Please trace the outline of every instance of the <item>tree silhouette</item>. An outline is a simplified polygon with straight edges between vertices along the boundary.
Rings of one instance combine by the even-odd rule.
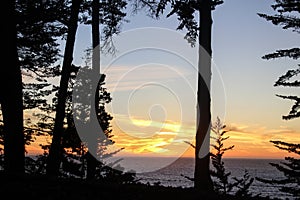
[[[32,122],[27,118],[23,119],[23,110],[35,108],[43,104],[43,100],[39,101],[38,98],[32,98],[35,94],[34,89],[40,90],[47,85],[44,78],[51,77],[56,71],[56,66],[52,68],[52,64],[57,61],[59,53],[57,38],[64,34],[64,27],[57,23],[57,19],[60,14],[61,2],[47,1],[18,0],[13,2],[13,6],[8,6],[10,17],[12,20],[8,27],[13,26],[13,28],[9,31],[7,37],[10,43],[8,49],[16,48],[16,53],[9,52],[7,57],[16,56],[11,63],[12,66],[18,65],[20,69],[20,79],[13,80],[19,75],[19,70],[13,72],[14,67],[9,67],[7,72],[1,74],[1,105],[3,116],[3,124],[5,131],[4,144],[6,161],[10,166],[13,159],[14,165],[18,165],[20,170],[24,174],[24,167],[25,145],[29,145],[34,139],[33,134],[34,132],[31,126]],[[27,77],[29,76],[35,78],[37,82],[42,82],[42,84],[33,85],[22,82],[22,77]],[[8,126],[14,126],[14,129],[23,129],[19,136]],[[19,98],[22,98],[18,106],[14,105]],[[11,155],[10,148],[14,148],[14,155]],[[2,83],[7,77],[10,81]],[[17,89],[20,96],[16,96]],[[12,85],[7,88],[7,84]],[[14,111],[9,107],[14,107]],[[21,80],[21,86],[18,85]],[[22,157],[21,155],[22,148]]]
[[[283,29],[289,29],[296,33],[300,33],[300,20],[299,16],[300,10],[300,4],[298,0],[275,0],[275,5],[274,3],[271,7],[278,13],[274,15],[258,14],[261,17],[271,22],[275,25],[282,26]],[[257,181],[258,180],[265,183],[277,185],[281,185],[281,191],[291,194],[296,197],[299,197],[300,193],[300,160],[292,157],[285,157],[285,162],[281,162],[280,164],[270,163],[270,165],[274,167],[278,170],[284,174],[285,178],[281,180],[269,180],[256,177]],[[278,78],[274,85],[275,87],[279,86],[288,87],[300,87],[300,82],[297,80],[290,80],[300,74],[300,65],[298,65],[298,68],[289,70],[283,75]],[[290,49],[283,49],[263,56],[263,60],[264,59],[290,58],[296,60],[300,58],[300,47],[294,47]],[[295,119],[300,117],[300,97],[295,95],[275,95],[281,98],[291,100],[295,102],[288,114],[281,117],[284,120],[290,120]],[[276,147],[282,150],[286,151],[300,155],[300,144],[296,144],[279,141],[270,141]]]
[[[8,6],[12,20],[8,27],[13,26],[12,29],[7,36],[11,42],[8,47],[8,49],[14,48],[15,45],[17,49],[16,60],[12,62],[13,66],[15,62],[19,67],[23,76],[30,76],[33,74],[37,76],[36,81],[44,81],[43,77],[50,77],[55,67],[51,69],[51,64],[57,61],[59,50],[56,39],[64,33],[64,29],[59,25],[54,23],[58,15],[59,14],[53,15],[59,10],[61,3],[56,4],[52,1],[44,2],[38,2],[30,0],[16,0],[12,6]],[[4,82],[0,85],[4,88],[1,88],[3,99],[1,99],[4,122],[5,127],[5,123],[9,126],[13,126],[16,128],[22,125],[22,132],[23,130],[23,122],[16,122],[22,120],[17,116],[25,109],[32,108],[39,103],[32,98],[32,104],[27,98],[23,90],[24,102],[21,109],[16,105],[12,106],[16,109],[21,110],[15,112],[12,110],[7,113],[10,106],[5,104],[12,104],[20,97],[16,97],[8,101],[10,95],[6,94],[5,90],[10,90],[9,92],[12,96],[17,86],[22,98],[22,87],[25,87],[28,92],[29,89],[25,84],[22,86],[22,81],[20,88],[17,80],[13,80],[13,76],[17,76],[15,73],[20,73],[16,71],[12,77],[8,80],[13,82],[10,87],[6,87],[9,82]],[[24,127],[25,135],[22,133],[23,137],[23,141],[14,138],[16,145],[15,152],[23,148],[23,158],[24,156],[24,139],[27,145],[28,139],[31,140],[31,135],[32,131],[28,127]],[[11,133],[7,138],[7,153],[9,154],[11,143],[9,138],[15,134]],[[1,73],[4,77],[0,80],[3,81],[8,77],[12,75],[5,72]],[[20,153],[14,152],[16,153],[15,158],[21,158]],[[8,56],[15,55],[10,52]],[[11,73],[13,68],[8,68]],[[7,130],[6,132],[14,132],[13,130],[9,131]],[[19,167],[22,167],[21,162]],[[24,122],[27,123],[28,119]]]
[[[49,108],[49,104],[47,100],[52,93],[52,84],[47,81],[60,75],[59,66],[54,63],[58,61],[60,54],[59,45],[57,39],[65,35],[66,28],[61,19],[64,19],[68,10],[66,10],[65,1],[61,1],[57,2],[53,1],[42,1],[38,2],[30,0],[16,0],[17,26],[17,42],[19,62],[22,70],[23,82],[23,108],[24,112],[29,111],[35,112],[36,109],[45,113]],[[39,112],[36,116],[32,116],[29,118],[24,119],[24,124],[25,144],[28,145],[34,140],[36,136],[43,134],[46,127],[42,129],[31,118],[39,117],[43,115]]]
[[[2,110],[0,106],[0,170],[3,170],[4,168],[4,137],[3,126],[4,128],[2,117]],[[1,107],[1,103],[0,105]]]
[[[74,121],[74,116],[77,120],[77,124],[79,120],[82,125],[89,126],[90,124],[89,120],[90,108],[88,105],[82,105],[78,104],[74,105],[72,96],[73,90],[80,90],[80,94],[91,97],[90,92],[82,89],[85,89],[78,86],[88,79],[82,80],[75,79],[76,75],[74,75],[73,79],[71,79],[68,95],[67,107],[66,111],[67,121],[66,127],[63,136],[63,140],[64,156],[67,158],[77,159],[81,160],[81,164],[76,166],[81,166],[82,171],[77,171],[77,173],[81,173],[83,176],[87,171],[87,179],[96,179],[96,171],[97,167],[104,163],[101,163],[93,157],[92,163],[93,171],[89,171],[90,164],[91,160],[91,156],[95,155],[99,155],[99,157],[104,157],[109,155],[111,153],[107,153],[107,149],[108,145],[113,143],[112,138],[113,137],[111,128],[110,123],[113,117],[105,110],[105,105],[111,102],[110,94],[104,86],[105,82],[105,75],[102,75],[97,86],[96,85],[98,95],[95,96],[95,101],[97,121],[105,134],[106,137],[104,139],[95,137],[95,154],[89,154],[90,149],[86,142],[87,140],[83,138],[88,136],[91,133],[85,133],[88,135],[78,135]],[[69,165],[71,167],[68,169],[72,169],[76,164],[68,162],[65,158],[63,161],[64,172],[66,170],[65,166]],[[86,78],[91,73],[92,69],[87,66],[85,71],[86,73]],[[76,111],[75,116],[73,111]],[[87,164],[87,169],[85,164],[85,163]]]
[[[258,15],[263,18],[269,21],[275,25],[281,26],[284,29],[289,29],[296,33],[300,34],[300,20],[299,16],[300,12],[300,5],[298,0],[276,0],[274,5],[270,6],[278,13],[274,15],[268,15],[259,13]],[[280,86],[287,87],[300,87],[300,83],[298,80],[292,81],[290,80],[300,74],[300,64],[299,66],[295,69],[288,70],[285,74],[278,78],[274,85],[276,87]],[[261,58],[266,59],[289,58],[296,60],[300,58],[300,47],[294,47],[290,49],[283,49],[266,55]],[[285,120],[289,120],[294,119],[300,117],[300,97],[296,95],[275,95],[281,98],[290,100],[295,102],[288,114],[281,117]]]
[[[212,127],[212,131],[213,131],[215,136],[211,137],[215,140],[215,144],[212,144],[212,146],[215,151],[215,153],[211,153],[212,163],[213,169],[209,170],[211,171],[211,175],[217,179],[214,182],[214,187],[216,191],[220,193],[225,195],[229,193],[233,189],[234,185],[233,184],[229,182],[229,177],[231,174],[230,172],[226,172],[223,159],[222,159],[225,152],[234,148],[234,144],[228,147],[224,147],[224,141],[228,139],[229,137],[230,136],[225,137],[225,134],[228,132],[223,129],[227,126],[224,126],[221,121],[218,117],[216,121]]]
[[[12,58],[9,61],[9,67],[6,67],[6,71],[2,71],[4,67],[1,67],[1,90],[1,94],[0,99],[2,111],[4,126],[4,169],[7,174],[12,175],[24,175],[24,144],[23,121],[23,111],[22,88],[22,84],[21,69],[18,56],[17,45],[17,24],[16,11],[15,9],[16,5],[15,1],[6,1],[9,15],[12,18],[9,22],[7,27],[8,29],[7,33],[6,38],[9,42],[4,55],[3,59],[8,58]]]
[[[49,152],[47,166],[47,174],[50,176],[58,176],[59,172],[59,167],[61,159],[61,141],[63,129],[63,123],[65,116],[65,106],[67,95],[68,82],[69,82],[72,64],[73,59],[73,55],[75,40],[77,30],[79,13],[80,5],[82,2],[82,0],[72,0],[71,13],[69,17],[67,37],[62,68],[60,83],[58,94],[58,100],[56,108],[55,121],[53,132],[53,136],[51,146]]]
[[[100,18],[99,12],[100,6],[99,0],[93,0],[92,3],[92,48],[93,46],[92,55],[92,72],[100,76],[100,29],[99,31],[100,26],[100,22],[99,18]],[[87,163],[87,179],[91,180],[95,178],[97,162],[97,159],[92,155],[97,155],[97,139],[95,136],[95,139],[90,140],[88,144]],[[90,118],[91,124],[96,123],[96,118],[92,117],[91,115],[97,114],[93,112],[96,109],[92,109],[92,106],[96,106],[96,97],[99,97],[99,87],[94,85],[91,85],[91,91],[94,91],[93,88],[96,88],[96,94],[92,93],[90,114]],[[94,83],[95,80],[91,82]]]
[[[251,194],[249,193],[249,189],[253,182],[255,178],[251,178],[247,170],[245,172],[242,178],[231,177],[231,173],[226,170],[224,161],[223,160],[223,155],[228,151],[234,149],[234,144],[225,148],[224,143],[230,137],[225,135],[229,131],[225,130],[226,126],[221,121],[218,116],[217,119],[213,125],[212,130],[215,135],[211,137],[215,140],[215,143],[211,145],[214,151],[211,152],[212,163],[213,169],[210,170],[211,175],[214,179],[213,180],[214,190],[221,195],[227,195],[233,192],[235,197],[251,197]],[[237,190],[234,192],[233,190]]]
[[[100,49],[103,53],[108,54],[115,54],[115,49],[112,38],[116,34],[120,33],[121,29],[121,24],[126,21],[125,18],[127,14],[125,10],[127,7],[127,1],[123,0],[101,1],[96,1],[90,0],[84,2],[83,7],[84,11],[81,16],[81,22],[88,25],[92,25],[92,36],[94,39],[92,39],[92,46],[100,44]],[[98,22],[101,26],[99,32],[99,36],[97,36],[96,30],[96,25]],[[95,39],[100,37],[100,41],[97,43]],[[98,15],[99,19],[95,16]],[[102,44],[99,43],[102,41]]]
[[[71,13],[71,17],[68,18],[72,21],[72,25],[68,22],[69,28],[68,38],[70,33],[70,42],[67,41],[65,52],[64,63],[62,68],[62,72],[61,83],[59,87],[60,92],[59,93],[58,100],[57,111],[55,119],[55,123],[53,133],[53,141],[51,144],[51,148],[49,152],[49,163],[48,170],[50,175],[57,176],[59,168],[61,147],[60,143],[61,141],[61,134],[63,124],[65,108],[67,85],[68,81],[70,77],[70,68],[72,61],[72,54],[75,40],[75,36],[77,27],[78,20],[80,16],[80,21],[87,24],[91,22],[90,16],[93,12],[91,9],[92,5],[91,4],[92,1],[85,1],[80,8],[81,0],[73,0],[75,7],[74,7],[72,2],[72,8],[76,8]],[[107,40],[106,34],[114,34],[118,33],[118,26],[120,22],[124,17],[124,13],[121,12],[121,18],[120,16],[120,12],[116,12],[124,8],[124,5],[118,3],[121,1],[117,1],[110,5],[107,1],[103,1],[99,7],[100,13],[100,23],[104,24],[104,35],[103,38]],[[106,9],[112,7],[110,6],[114,5],[115,10]],[[105,32],[108,29],[112,29],[112,32]],[[79,11],[83,11],[79,17]],[[70,27],[73,27],[71,32]]]
[[[176,14],[180,23],[177,29],[179,30],[186,29],[187,33],[185,37],[192,46],[196,43],[198,38],[199,46],[199,55],[198,78],[197,109],[197,130],[196,134],[195,157],[194,186],[195,188],[203,190],[212,190],[212,181],[209,172],[209,165],[210,161],[209,152],[209,138],[211,123],[211,102],[210,93],[211,71],[211,58],[212,54],[211,45],[212,13],[216,6],[224,2],[221,0],[181,1],[161,0],[158,5],[157,12],[157,17],[166,10],[166,6],[170,4],[171,11],[166,17]],[[195,18],[195,14],[199,13],[199,24]]]
[[[292,157],[285,157],[285,161],[282,162],[278,164],[276,163],[270,163],[270,165],[274,167],[279,171],[286,177],[280,180],[276,179],[270,179],[272,180],[256,177],[257,180],[268,184],[281,186],[280,191],[290,194],[295,197],[299,199],[300,193],[300,159],[298,158],[299,159]],[[277,141],[269,141],[274,144],[274,146],[281,150],[288,151],[286,152],[293,153],[299,156],[300,154],[300,144],[286,143],[287,142]]]
[[[127,3],[121,0],[117,0],[108,2],[106,1],[93,0],[91,1],[85,1],[83,4],[83,12],[80,17],[80,21],[86,24],[92,24],[92,46],[93,48],[91,52],[92,58],[92,74],[100,76],[92,76],[87,78],[101,79],[100,74],[100,49],[108,53],[114,53],[114,48],[111,37],[115,34],[119,33],[119,26],[123,19],[127,14],[121,11],[126,7]],[[94,178],[97,161],[91,153],[87,153],[88,160],[87,158],[88,164],[88,179]],[[95,107],[95,102],[96,96],[99,96],[97,92],[99,91],[96,85],[91,85],[90,91],[96,91],[96,94],[90,93],[92,95],[91,102],[91,106]],[[93,140],[90,140],[88,145],[89,147],[89,152],[93,152],[95,156],[97,149],[97,139]],[[97,122],[93,116],[97,114],[94,113],[94,109],[90,109],[90,127],[96,126]],[[100,38],[103,42],[103,46],[100,46]],[[94,83],[96,83],[100,80],[90,80]],[[101,37],[100,36],[100,29],[102,32]],[[94,136],[90,133],[92,138]],[[100,24],[102,25],[101,29],[100,28]]]
[[[92,70],[88,65],[86,66],[80,67],[72,65],[72,71],[68,85],[65,114],[66,118],[64,121],[61,143],[61,157],[62,155],[61,166],[59,169],[59,175],[68,177],[73,176],[85,178],[86,176],[86,165],[88,158],[87,150],[88,150],[86,143],[85,135],[78,135],[74,121],[75,116],[78,122],[77,123],[88,125],[90,107],[87,105],[73,105],[73,91],[76,90],[83,96],[89,96],[91,99],[90,91],[83,89],[86,87],[79,87],[86,81],[91,82],[89,79],[89,75]],[[105,75],[102,75],[97,88],[98,91],[96,97],[95,95],[97,121],[104,132],[106,137],[103,141],[98,138],[94,138],[97,140],[97,153],[100,157],[111,156],[116,152],[107,152],[108,145],[113,143],[112,138],[113,137],[110,122],[113,118],[109,113],[105,111],[105,105],[112,100],[109,93],[105,87]],[[52,116],[55,111],[55,107],[57,104],[58,97],[57,90],[54,90],[55,94],[52,100],[53,104],[51,105],[47,105],[47,113],[39,115],[38,127],[40,131],[46,132],[51,135],[51,131],[54,126],[54,121]],[[29,168],[30,173],[44,172],[44,161],[48,154],[49,148],[51,143],[41,145],[45,152],[45,156],[38,156],[36,160],[29,160],[27,168]],[[81,73],[84,73],[84,79],[80,79],[76,78],[79,69],[82,69]],[[95,163],[95,167],[99,168],[100,164],[97,160]],[[103,166],[104,162],[100,165]],[[74,116],[74,110],[76,111]]]
[[[243,177],[239,178],[235,177],[231,177],[231,172],[228,172],[225,166],[223,157],[226,152],[233,149],[234,145],[229,146],[224,148],[224,141],[230,138],[224,135],[229,131],[225,129],[226,125],[222,123],[218,116],[211,128],[212,133],[213,131],[213,136],[210,137],[214,139],[214,143],[210,145],[214,148],[212,150],[210,153],[211,158],[212,169],[210,169],[210,173],[213,178],[213,190],[217,193],[223,198],[227,199],[232,194],[237,198],[248,198],[252,196],[249,191],[249,189],[253,182],[255,178],[251,178],[247,170],[245,170]],[[189,177],[184,175],[181,175],[189,180],[194,181],[194,178]],[[197,148],[191,142],[185,142],[190,145],[194,148]]]

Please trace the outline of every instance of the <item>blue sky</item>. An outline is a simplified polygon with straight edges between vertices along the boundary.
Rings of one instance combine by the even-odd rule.
[[[264,54],[270,53],[278,49],[292,48],[300,45],[300,35],[289,30],[284,30],[280,27],[274,25],[259,17],[256,13],[263,13],[270,14],[274,13],[271,7],[274,1],[266,0],[225,0],[225,3],[217,7],[213,14],[213,33],[212,38],[213,60],[216,71],[214,71],[213,78],[213,103],[217,110],[218,105],[225,105],[220,110],[225,112],[223,118],[226,124],[234,130],[232,138],[235,143],[240,144],[240,151],[246,153],[248,152],[241,146],[250,144],[249,148],[258,154],[259,150],[254,147],[260,144],[266,148],[270,149],[272,145],[268,144],[269,139],[278,139],[295,142],[294,138],[300,134],[300,126],[299,119],[288,121],[283,121],[280,116],[287,114],[292,104],[292,102],[277,98],[274,94],[287,94],[300,95],[299,89],[279,88],[273,88],[274,82],[289,69],[297,67],[297,61],[287,59],[271,60],[268,61],[261,58]],[[178,22],[175,16],[168,18],[163,17],[159,20],[152,19],[146,16],[144,12],[133,16],[126,16],[130,23],[124,23],[121,30],[125,32],[138,28],[153,27],[160,27],[175,30],[178,24]],[[78,30],[74,56],[74,64],[78,65],[83,63],[82,59],[84,50],[91,46],[91,36],[90,27],[85,25],[80,25]],[[138,55],[131,64],[138,63],[141,65],[144,63],[145,74],[138,72],[141,79],[150,74],[156,68],[147,68],[148,60],[148,56]],[[112,94],[115,101],[126,99],[129,93],[125,94],[123,90]],[[155,111],[153,117],[160,121],[159,116],[164,115],[165,110],[155,107],[156,111],[161,114],[155,115]],[[140,93],[141,102],[150,102],[150,97],[145,93]],[[130,63],[127,58],[127,61],[117,63],[117,67],[130,67]],[[173,112],[171,119],[166,119],[174,122],[178,120]],[[122,102],[115,106],[122,110]],[[190,99],[193,108],[196,99]],[[194,117],[196,113],[192,112],[191,116]],[[157,93],[163,95],[169,95],[166,93]],[[196,77],[189,77],[193,81]],[[175,105],[176,101],[169,103]],[[133,77],[128,75],[128,80]],[[217,111],[212,116],[216,117]],[[148,120],[144,112],[146,118],[141,120]],[[147,104],[140,104],[141,107]],[[136,108],[137,112],[140,108]],[[179,81],[177,85],[179,88]]]

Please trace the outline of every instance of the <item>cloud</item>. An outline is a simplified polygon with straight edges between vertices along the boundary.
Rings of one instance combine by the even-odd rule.
[[[185,141],[194,138],[189,132],[190,127],[175,121],[167,120],[163,122],[153,121],[145,119],[134,117],[130,118],[120,114],[116,116],[118,116],[122,123],[128,124],[132,124],[132,126],[140,126],[143,128],[141,130],[146,127],[154,127],[156,131],[147,134],[142,132],[133,132],[137,129],[132,128],[130,131],[121,128],[121,127],[114,123],[112,127],[114,135],[113,139],[118,147],[123,147],[125,148],[123,152],[134,154],[145,154],[158,153],[162,155],[166,155],[175,156],[182,150],[187,148]]]
[[[112,139],[114,140],[117,148],[125,148],[121,153],[133,155],[154,155],[161,154],[159,155],[177,156],[182,154],[189,146],[185,141],[194,142],[195,130],[196,132],[195,123],[191,122],[181,122],[173,120],[166,120],[162,122],[158,121],[153,121],[134,116],[131,120],[127,115],[118,114],[114,114],[114,118],[112,123],[113,135]],[[224,142],[224,147],[234,145],[234,149],[225,153],[225,157],[234,157],[271,158],[282,158],[287,155],[287,152],[280,150],[273,146],[270,140],[277,140],[295,143],[300,143],[300,131],[286,126],[278,126],[278,128],[270,128],[260,125],[248,125],[235,123],[227,125],[226,130],[229,130],[226,134],[230,138]],[[42,153],[42,149],[37,145],[49,141],[40,137],[38,140],[32,145],[25,147],[31,153]],[[120,121],[129,126],[126,128],[138,127],[138,129],[133,129],[132,132],[128,132],[117,124],[116,121]],[[194,156],[193,148],[186,156]],[[147,127],[151,129],[145,131]],[[153,129],[153,133],[149,131]],[[213,138],[210,142],[213,143]]]
[[[155,137],[151,138],[147,138],[143,139],[139,138],[140,139],[134,139],[126,136],[116,140],[116,144],[125,148],[124,152],[125,151],[132,153],[150,153],[148,152],[155,153],[160,153],[167,152],[168,150],[168,148],[164,148],[168,145],[169,145],[172,139]]]
[[[226,146],[235,145],[234,150],[226,152],[226,156],[231,157],[254,157],[259,158],[259,157],[263,158],[270,157],[279,157],[283,158],[287,153],[274,147],[270,140],[277,140],[296,143],[300,143],[300,139],[298,139],[300,135],[300,131],[297,131],[293,129],[286,127],[279,126],[278,128],[274,129],[269,129],[265,126],[253,125],[254,126],[248,125],[248,126],[241,124],[242,125],[236,124],[230,124],[227,128],[228,132],[226,133],[229,139],[224,142]]]
[[[246,129],[250,127],[247,125],[238,125],[233,123],[229,125],[227,125],[226,130],[230,131],[239,132],[247,132]]]
[[[157,135],[162,135],[166,136],[171,135],[172,136],[177,135],[177,133],[171,132],[159,131],[161,132],[156,132]]]
[[[156,64],[146,64],[148,65],[132,66],[110,66],[103,70],[106,75],[106,86],[111,92],[122,91],[134,90],[142,86],[146,83],[154,82],[155,83],[163,83],[173,81],[179,78],[184,79],[190,72],[186,70],[182,69],[177,69],[173,66],[162,65]],[[144,75],[147,74],[147,76]]]
[[[144,129],[140,129],[141,130],[147,130],[145,129],[144,128],[156,128],[154,129],[148,129],[151,130],[158,130],[155,132],[169,132],[176,133],[180,131],[182,127],[182,123],[169,120],[161,121],[157,121],[139,118],[134,116],[129,117],[125,115],[118,115],[119,118],[115,120],[117,121],[120,120],[120,123],[116,122],[116,125],[119,125],[121,129],[123,124],[125,123],[127,125],[125,131],[139,130],[139,129],[136,129],[136,127],[139,127]],[[133,129],[130,130],[130,127],[131,128]]]
[[[281,128],[268,130],[267,129],[266,133],[274,135],[283,134],[293,134],[297,133],[297,131],[286,127],[279,127]]]

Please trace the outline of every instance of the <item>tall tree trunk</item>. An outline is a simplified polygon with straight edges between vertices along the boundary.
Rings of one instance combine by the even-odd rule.
[[[64,59],[63,63],[59,89],[58,94],[58,101],[56,109],[55,123],[53,131],[53,136],[48,158],[47,163],[47,175],[52,176],[58,176],[62,153],[62,148],[61,144],[65,114],[66,101],[67,95],[68,84],[70,77],[71,67],[73,59],[73,54],[76,35],[78,24],[78,18],[80,5],[83,0],[72,0],[71,14],[69,20],[67,37],[64,55]]]
[[[100,75],[100,45],[99,14],[99,0],[93,0],[92,5],[92,44],[93,48],[92,55],[92,73],[95,75]],[[96,171],[96,166],[98,161],[94,156],[98,155],[97,154],[97,138],[94,139],[89,141],[88,148],[89,149],[87,157],[87,179],[89,180],[94,179]],[[92,86],[91,102],[90,125],[93,127],[97,127],[98,119],[97,121],[96,107],[95,107],[97,102],[95,102],[97,98],[96,98],[98,94],[98,84],[94,84],[99,82],[96,80],[92,80],[93,85]],[[99,78],[99,76],[91,76],[91,78]],[[92,133],[87,133],[90,134],[94,134],[94,132],[90,132]]]
[[[210,149],[210,139],[211,117],[211,110],[210,106],[211,101],[210,94],[211,72],[211,57],[212,53],[211,46],[211,31],[212,27],[211,4],[211,0],[202,0],[200,11],[199,55],[198,72],[198,82],[197,105],[198,103],[197,112],[197,129],[196,138],[195,159],[194,182],[194,186],[196,189],[208,191],[212,189],[212,182],[209,171],[210,159],[209,151]]]
[[[4,168],[6,173],[11,176],[21,176],[24,174],[25,156],[25,147],[23,127],[23,110],[22,87],[22,80],[21,71],[18,59],[17,46],[16,38],[17,38],[16,22],[15,9],[15,1],[10,1],[8,0],[6,9],[13,14],[8,22],[8,34],[5,38],[9,41],[8,45],[5,51],[8,54],[3,59],[12,58],[9,61],[7,66],[2,66],[1,69],[6,68],[5,72],[1,72],[1,88],[2,86],[1,95],[1,102],[4,126]]]

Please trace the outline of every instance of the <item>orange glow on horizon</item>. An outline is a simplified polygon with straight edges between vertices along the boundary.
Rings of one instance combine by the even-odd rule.
[[[269,140],[276,140],[294,143],[300,143],[300,140],[296,141],[295,138],[299,138],[300,132],[281,127],[275,130],[269,130],[264,127],[257,127],[255,128],[242,125],[229,125],[227,135],[229,138],[224,143],[225,147],[232,145],[234,145],[233,150],[225,151],[224,158],[275,158],[282,159],[287,156],[296,157],[298,156],[295,154],[286,152],[275,147]],[[123,132],[115,126],[113,126],[113,132],[114,136],[113,139],[116,143],[118,148],[125,147],[124,151],[120,151],[120,156],[149,156],[153,155],[155,157],[194,157],[195,153],[194,148],[190,146],[182,140],[176,140],[176,131],[178,127],[176,123],[169,122],[162,131],[152,135],[151,137],[139,138],[135,138]],[[36,154],[42,154],[43,152],[39,144],[49,141],[49,137],[46,139],[40,138],[31,145],[25,147],[29,155]],[[185,151],[180,154],[176,154],[176,148],[168,149],[168,145],[175,141],[176,143],[175,147],[182,148],[185,144]],[[139,120],[138,122],[144,125],[149,125],[148,121]],[[193,130],[188,129],[189,134],[193,134]],[[211,144],[214,142],[211,139]]]

